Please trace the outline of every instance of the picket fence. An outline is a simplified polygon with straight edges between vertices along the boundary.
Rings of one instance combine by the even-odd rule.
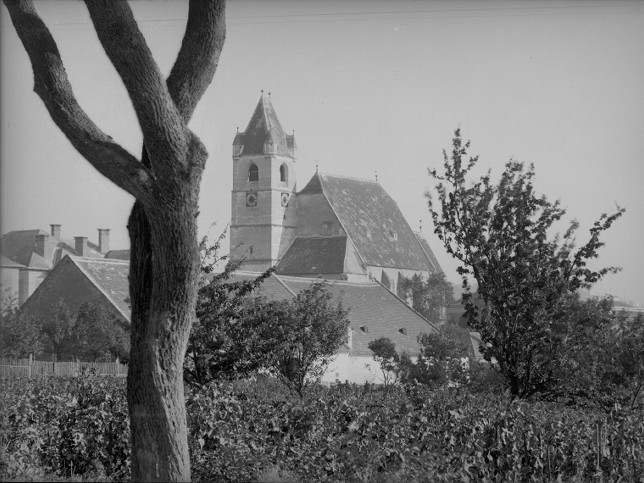
[[[111,375],[121,377],[127,376],[128,365],[118,362],[85,362],[81,361],[63,362],[41,361],[35,360],[31,358],[17,359],[5,359],[0,359],[0,377],[21,376],[26,376],[30,377],[35,376],[51,375],[60,376],[77,376],[82,374],[84,370],[94,369],[95,374],[100,375]]]

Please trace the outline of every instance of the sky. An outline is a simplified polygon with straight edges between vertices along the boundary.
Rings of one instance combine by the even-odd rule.
[[[449,149],[455,128],[471,141],[471,153],[480,155],[476,175],[491,169],[496,180],[510,158],[535,166],[537,191],[567,207],[567,220],[579,220],[578,244],[584,243],[594,220],[623,206],[628,211],[603,238],[606,243],[593,267],[620,266],[622,272],[608,276],[591,291],[598,295],[609,294],[644,305],[644,142],[644,2],[640,1],[370,1],[267,1],[231,0],[227,8],[227,38],[214,81],[202,99],[189,125],[208,148],[209,158],[201,186],[199,230],[216,238],[229,221],[232,180],[232,142],[237,128],[244,131],[263,90],[269,93],[284,130],[297,136],[297,184],[302,189],[318,167],[321,172],[377,180],[394,199],[414,230],[421,226],[449,280],[460,286],[455,263],[435,236],[424,193],[435,185],[426,169],[443,166],[442,149]],[[129,247],[126,223],[134,199],[100,176],[72,147],[51,120],[41,100],[34,93],[31,67],[3,5],[0,11],[0,227],[2,232],[62,225],[63,238],[84,235],[97,242],[97,228],[111,228],[111,249]],[[37,9],[56,40],[77,98],[92,120],[130,152],[139,158],[142,136],[126,91],[100,46],[82,1],[49,0],[36,2]],[[130,5],[162,72],[168,74],[179,49],[187,16],[187,1],[138,0]]]

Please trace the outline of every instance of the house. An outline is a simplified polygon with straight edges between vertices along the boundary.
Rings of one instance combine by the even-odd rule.
[[[129,322],[131,313],[129,302],[129,290],[128,285],[129,263],[122,260],[92,257],[78,257],[71,255],[66,255],[53,269],[50,273],[21,307],[21,312],[28,316],[46,316],[59,302],[63,302],[72,313],[76,313],[81,305],[85,303],[90,303],[101,307],[118,319]]]
[[[349,309],[348,318],[350,323],[347,344],[340,348],[335,359],[323,377],[322,382],[348,381],[357,383],[378,382],[382,374],[368,346],[369,342],[381,337],[387,337],[395,343],[397,348],[410,354],[416,354],[420,351],[417,339],[420,334],[439,331],[437,327],[423,318],[378,281],[370,280],[356,281],[330,280],[328,288],[335,300],[342,300],[343,305]],[[74,314],[82,304],[88,302],[99,306],[122,320],[130,321],[131,309],[129,303],[128,281],[129,265],[126,261],[102,258],[84,258],[67,255],[52,271],[34,292],[21,309],[28,317],[46,314],[62,300]],[[298,293],[321,279],[289,276],[274,274],[261,284],[254,294],[275,301],[294,298]],[[261,274],[255,272],[239,271],[233,274],[231,281],[253,279]]]
[[[382,337],[388,338],[395,343],[397,350],[416,356],[421,349],[417,339],[422,333],[438,333],[438,327],[425,319],[411,308],[386,287],[377,281],[368,279],[358,281],[336,280],[328,280],[328,290],[335,300],[341,300],[345,308],[348,308],[349,330],[347,343],[340,348],[335,358],[321,379],[323,383],[343,382],[347,381],[362,384],[366,382],[381,382],[382,374],[378,364],[373,357],[373,353],[368,347],[369,342]],[[261,284],[257,294],[271,300],[282,300],[292,298],[321,279],[274,274]],[[253,272],[237,271],[232,278],[253,279],[260,274]]]
[[[103,258],[111,253],[109,249],[109,229],[98,229],[98,244],[91,243],[86,236],[77,236],[72,239],[62,237],[60,224],[51,224],[49,232],[39,229],[11,231],[3,235],[0,244],[0,253],[3,259],[0,265],[1,283],[0,289],[3,296],[3,307],[5,301],[16,301],[20,307],[43,281],[54,267],[67,255],[94,258]]]
[[[298,191],[296,181],[296,144],[294,136],[284,133],[270,98],[263,93],[245,131],[236,133],[233,143],[233,187],[231,195],[232,218],[230,226],[231,260],[241,264],[242,269],[259,272],[273,266],[282,275],[353,281],[377,280],[393,292],[401,295],[399,288],[401,279],[417,273],[424,275],[442,271],[429,245],[420,232],[413,232],[396,203],[378,182],[316,172],[302,190]]]

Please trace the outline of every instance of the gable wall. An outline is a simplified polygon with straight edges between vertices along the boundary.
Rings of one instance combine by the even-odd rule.
[[[71,313],[76,313],[83,303],[91,303],[102,307],[123,321],[123,316],[117,311],[104,295],[80,270],[70,259],[64,259],[56,267],[26,302],[22,308],[23,313],[35,316],[39,314],[45,317],[52,313],[57,303],[62,300],[68,307]]]
[[[0,270],[0,294],[1,308],[7,307],[12,303],[18,304],[19,300],[19,274],[20,270],[19,267],[2,267]]]
[[[321,236],[342,235],[346,234],[333,210],[325,197],[322,193],[317,193],[313,194],[297,194],[297,217],[298,223],[297,236]]]

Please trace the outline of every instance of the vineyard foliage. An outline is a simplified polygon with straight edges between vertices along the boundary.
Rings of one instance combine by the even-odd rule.
[[[574,480],[588,481],[604,479],[634,481],[644,480],[644,413],[615,407],[610,413],[540,402],[510,401],[505,396],[457,390],[433,391],[422,385],[392,386],[386,392],[378,388],[343,385],[313,388],[303,399],[293,396],[273,379],[261,378],[251,382],[213,383],[201,388],[188,388],[186,394],[193,479],[205,481],[245,481],[273,479],[284,481],[425,481]],[[129,479],[129,434],[124,379],[87,376],[77,378],[19,379],[2,380],[0,436],[0,479],[72,477],[88,480],[119,481]]]

